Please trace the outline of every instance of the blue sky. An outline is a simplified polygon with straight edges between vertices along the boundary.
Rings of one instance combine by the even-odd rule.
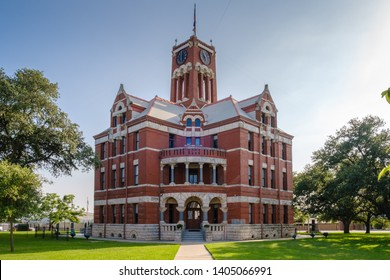
[[[354,117],[363,117],[369,114],[377,115],[388,122],[390,107],[379,95],[390,86],[390,19],[388,15],[390,1],[382,0],[272,1],[230,0],[202,1],[197,2],[197,36],[208,43],[211,38],[217,51],[218,99],[231,95],[239,101],[261,92],[267,83],[278,109],[279,126],[294,136],[293,160],[294,170],[299,171],[310,162],[312,152],[322,147],[326,138]],[[128,93],[150,100],[156,95],[169,100],[171,51],[176,38],[180,43],[192,35],[194,1],[178,0],[156,1],[100,1],[1,0],[0,5],[0,65],[8,75],[23,67],[41,70],[53,82],[58,83],[61,96],[58,104],[73,121],[79,124],[87,142],[93,145],[93,136],[109,126],[109,110],[120,84],[123,83]],[[72,177],[53,178],[53,184],[45,186],[45,192],[72,193],[76,195],[75,203],[85,208],[88,196],[92,210],[93,194],[93,173],[83,173],[75,172]]]

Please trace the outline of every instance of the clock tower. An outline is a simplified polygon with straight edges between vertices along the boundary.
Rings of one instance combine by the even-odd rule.
[[[215,48],[211,45],[204,43],[197,38],[195,28],[195,21],[194,24],[194,35],[190,37],[187,41],[173,47],[172,52],[172,63],[171,86],[170,102],[190,104],[195,100],[199,105],[203,103],[215,103],[217,99],[216,70],[216,63],[215,59],[216,55]]]

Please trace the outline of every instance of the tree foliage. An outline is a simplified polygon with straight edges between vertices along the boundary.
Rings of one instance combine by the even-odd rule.
[[[378,176],[379,181],[385,174],[390,173],[390,165],[387,166],[381,170],[381,171]],[[381,95],[382,95],[382,99],[384,96],[389,104],[390,104],[390,88],[387,90],[383,91]],[[390,150],[388,151],[389,153],[390,151]]]
[[[70,194],[69,195],[65,195],[61,198],[58,194],[53,193],[49,193],[44,196],[41,206],[40,206],[42,218],[43,217],[49,218],[50,222],[49,223],[50,228],[59,223],[63,221],[67,220],[71,222],[79,222],[79,217],[85,213],[85,210],[73,204],[74,195]]]
[[[349,224],[354,220],[359,220],[365,222],[368,229],[372,217],[382,214],[390,215],[388,208],[390,200],[390,181],[388,177],[378,182],[377,175],[382,168],[390,162],[390,156],[387,152],[390,146],[390,131],[383,128],[384,124],[383,120],[373,116],[367,116],[361,120],[353,119],[345,126],[338,130],[334,136],[330,136],[325,143],[323,148],[313,153],[314,164],[306,168],[302,173],[297,175],[295,182],[295,202],[311,214],[321,214],[323,219],[334,219],[341,220],[344,224],[345,231],[348,232]]]
[[[57,106],[56,102],[59,97],[57,84],[51,83],[40,71],[27,69],[18,70],[13,77],[7,76],[0,68],[0,160],[5,160],[23,166],[45,168],[55,176],[63,174],[69,174],[80,166],[84,169],[88,169],[93,166],[96,161],[93,150],[90,146],[86,144],[77,124],[71,122],[67,115]]]
[[[387,102],[390,104],[390,88],[386,90],[381,93],[383,99],[384,96],[385,97]]]
[[[11,232],[10,237],[10,247],[12,252],[14,251],[13,230],[13,224],[22,218],[30,215],[38,211],[38,206],[40,202],[42,181],[40,177],[33,172],[30,168],[24,167],[4,161],[0,161],[0,220],[10,223]]]

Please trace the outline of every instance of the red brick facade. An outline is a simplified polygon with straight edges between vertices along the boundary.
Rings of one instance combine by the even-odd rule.
[[[121,85],[111,109],[109,129],[95,136],[96,150],[103,164],[95,172],[95,212],[93,234],[97,236],[152,240],[164,238],[167,225],[183,224],[185,229],[203,230],[205,225],[223,225],[221,235],[215,235],[213,239],[229,239],[268,238],[270,232],[274,237],[287,236],[281,233],[293,223],[292,196],[292,136],[277,128],[277,110],[267,86],[261,94],[238,102],[231,96],[222,100],[217,99],[215,49],[192,36],[189,40],[173,48],[171,94],[170,101],[157,97],[149,101],[127,94]],[[265,233],[265,225],[274,225],[269,232]],[[237,228],[246,232],[237,235]]]

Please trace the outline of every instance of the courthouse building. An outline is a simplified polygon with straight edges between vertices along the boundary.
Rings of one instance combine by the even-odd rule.
[[[293,233],[292,184],[292,136],[278,127],[278,112],[267,84],[260,94],[239,101],[231,96],[218,100],[217,84],[216,55],[215,47],[200,40],[195,33],[186,41],[172,48],[171,88],[169,101],[157,96],[148,101],[126,92],[124,86],[120,86],[107,118],[110,122],[108,128],[95,136],[95,147],[102,164],[95,171],[93,236],[134,240],[180,240],[188,231],[199,232],[206,240],[240,240],[288,237]]]

